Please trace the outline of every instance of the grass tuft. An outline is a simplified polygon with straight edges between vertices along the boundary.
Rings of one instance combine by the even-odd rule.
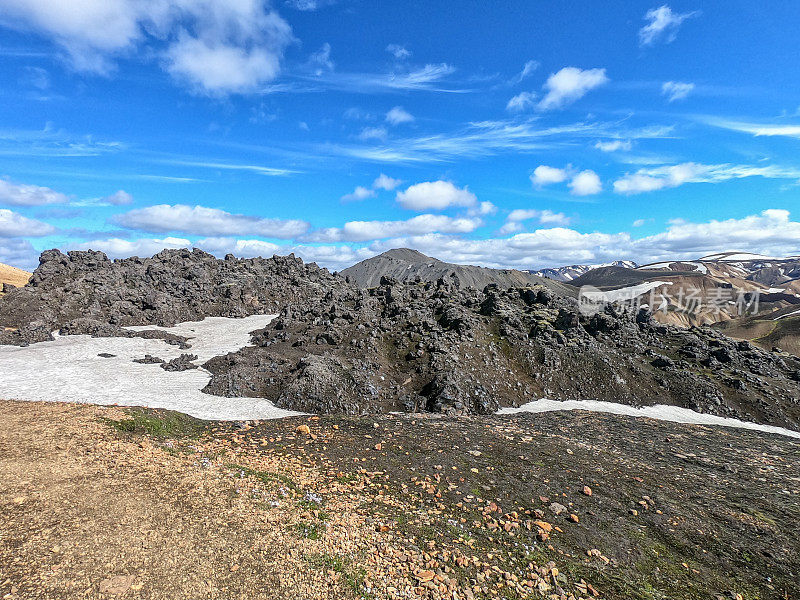
[[[158,438],[176,438],[197,437],[207,429],[207,422],[192,417],[179,412],[163,410],[148,410],[137,408],[132,408],[125,411],[130,417],[120,420],[116,420],[103,417],[101,421],[121,432],[135,434],[143,434]]]

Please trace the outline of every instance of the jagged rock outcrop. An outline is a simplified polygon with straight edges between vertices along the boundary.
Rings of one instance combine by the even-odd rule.
[[[122,334],[119,327],[151,324],[167,326],[212,316],[242,317],[276,312],[288,302],[312,296],[344,282],[327,271],[292,256],[271,258],[239,259],[229,255],[223,261],[199,250],[165,250],[150,258],[133,258],[111,261],[103,252],[77,251],[64,254],[56,249],[41,254],[40,264],[25,287],[12,290],[0,301],[0,343],[23,344],[51,339],[51,332],[59,329],[67,333],[86,333],[97,336]]]
[[[545,287],[457,289],[444,278],[435,283],[404,284],[384,276],[378,287],[366,290],[338,286],[322,296],[287,305],[274,322],[254,336],[255,346],[205,363],[214,376],[205,391],[221,395],[266,397],[282,407],[314,412],[349,412],[421,411],[486,414],[505,406],[515,406],[540,397],[559,399],[595,399],[637,405],[672,404],[703,412],[792,427],[800,427],[800,388],[794,378],[800,363],[796,358],[763,351],[745,342],[735,342],[708,328],[686,329],[658,324],[644,311],[634,314],[611,307],[595,315],[580,314],[576,300],[560,297]]]
[[[795,356],[761,350],[746,342],[736,342],[709,328],[686,329],[655,323],[647,312],[632,313],[610,306],[595,314],[581,314],[577,301],[544,286],[486,286],[478,291],[447,276],[432,282],[402,282],[385,275],[369,290],[294,257],[242,260],[230,256],[221,261],[201,251],[169,250],[150,258],[110,261],[103,253],[46,251],[30,283],[0,299],[0,325],[14,329],[0,334],[0,343],[27,343],[49,338],[53,330],[102,336],[150,335],[185,348],[188,340],[159,332],[132,332],[123,326],[149,324],[167,325],[212,316],[239,316],[277,312],[280,316],[253,336],[254,345],[204,363],[213,376],[205,391],[221,396],[264,397],[285,408],[314,412],[365,413],[408,411],[484,414],[542,397],[557,399],[593,399],[637,405],[670,404],[704,412],[800,429],[800,362]],[[193,357],[185,356],[164,368],[194,368]]]

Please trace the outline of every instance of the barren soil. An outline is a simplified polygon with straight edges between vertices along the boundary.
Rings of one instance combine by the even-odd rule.
[[[1,401],[0,410],[0,598],[338,598],[702,598],[787,599],[800,597],[800,442],[766,434],[577,412],[495,417],[447,417],[439,415],[384,415],[373,417],[301,417],[257,423],[206,423],[163,411]]]

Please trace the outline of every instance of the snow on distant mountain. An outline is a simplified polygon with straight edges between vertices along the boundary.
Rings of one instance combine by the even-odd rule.
[[[594,269],[605,267],[620,267],[628,269],[633,269],[637,268],[637,264],[633,261],[621,260],[608,263],[589,265],[572,265],[555,268],[548,268],[535,271],[528,271],[533,275],[564,282],[568,282],[577,278]]]

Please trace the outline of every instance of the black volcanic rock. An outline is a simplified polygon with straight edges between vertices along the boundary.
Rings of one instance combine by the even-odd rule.
[[[286,305],[277,319],[254,336],[255,345],[205,363],[213,378],[205,391],[220,395],[266,397],[281,407],[310,412],[344,412],[354,414],[399,411],[427,411],[454,414],[483,414],[543,397],[555,399],[594,399],[636,405],[670,404],[712,414],[796,428],[800,427],[800,385],[793,379],[800,363],[795,357],[780,357],[753,347],[744,347],[708,328],[686,329],[654,323],[640,314],[611,307],[596,315],[581,315],[575,299],[559,297],[543,287],[501,289],[489,285],[481,291],[470,288],[454,288],[446,278],[434,283],[399,283],[387,276],[380,286],[366,290],[339,286],[325,295]],[[742,377],[758,381],[758,386],[741,386]]]
[[[0,300],[0,326],[19,330],[0,334],[0,342],[21,344],[51,339],[51,331],[67,328],[66,333],[87,333],[91,335],[121,335],[119,327],[150,324],[167,326],[212,316],[240,317],[276,312],[288,302],[323,293],[345,281],[312,264],[305,264],[295,256],[247,259],[228,258],[221,260],[199,250],[165,250],[151,258],[134,258],[110,261],[103,252],[77,251],[64,254],[57,250],[48,250],[41,255],[40,264],[25,287],[12,290]]]
[[[428,411],[455,414],[484,414],[544,397],[555,399],[595,399],[634,405],[670,404],[708,413],[800,429],[800,386],[796,380],[800,362],[795,356],[771,353],[730,339],[710,328],[684,328],[654,323],[648,314],[611,306],[592,316],[580,313],[577,301],[543,286],[506,286],[493,282],[478,291],[450,273],[433,281],[401,281],[394,270],[380,275],[374,288],[365,289],[294,257],[242,260],[229,257],[222,261],[200,251],[169,250],[150,258],[111,261],[98,252],[46,252],[30,283],[0,299],[0,325],[18,329],[0,334],[0,342],[24,344],[48,338],[58,328],[65,334],[161,336],[164,332],[131,332],[123,326],[147,324],[169,325],[210,316],[240,317],[261,313],[279,313],[272,323],[252,336],[254,345],[204,363],[213,376],[205,391],[219,396],[263,397],[286,409],[357,414],[396,411]],[[194,368],[194,362],[186,355],[168,368]],[[186,339],[166,336],[165,342],[186,345]]]

